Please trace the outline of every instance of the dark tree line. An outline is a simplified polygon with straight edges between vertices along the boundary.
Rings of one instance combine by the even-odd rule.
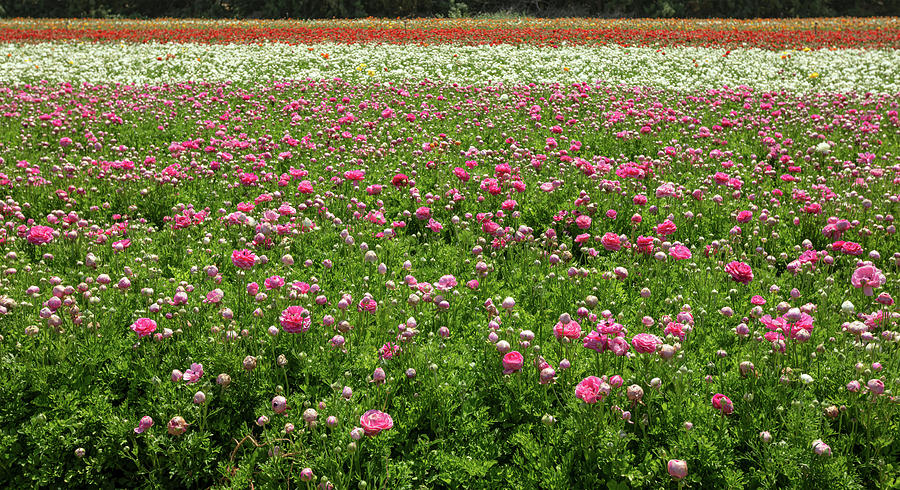
[[[1,0],[0,17],[116,17],[137,18],[170,17],[231,18],[333,18],[437,16],[455,16],[502,12],[550,17],[569,16],[596,17],[645,17],[704,18],[722,17],[741,18],[855,16],[900,15],[900,0]]]

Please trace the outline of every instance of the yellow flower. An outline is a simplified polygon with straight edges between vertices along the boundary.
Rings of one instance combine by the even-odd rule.
[[[817,72],[813,72],[808,76],[811,78],[818,78],[819,74]]]

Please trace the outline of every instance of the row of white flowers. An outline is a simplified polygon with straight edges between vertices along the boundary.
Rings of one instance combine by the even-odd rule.
[[[428,78],[471,83],[488,82],[547,82],[602,81],[619,84],[689,90],[745,85],[762,90],[786,90],[796,92],[837,91],[867,91],[895,94],[900,92],[900,50],[830,50],[778,52],[756,49],[738,49],[726,55],[724,49],[692,47],[666,48],[625,48],[617,46],[544,48],[540,47],[434,45],[363,45],[329,44],[293,46],[279,42],[260,45],[233,44],[100,44],[73,42],[0,45],[0,81],[6,84],[32,81],[151,82],[200,80],[245,82],[277,79],[334,78],[381,81]]]

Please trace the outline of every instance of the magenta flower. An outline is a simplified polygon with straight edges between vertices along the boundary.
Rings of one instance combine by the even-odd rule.
[[[53,229],[49,227],[37,225],[39,226],[34,226],[28,230],[26,238],[29,243],[35,245],[43,245],[53,241]]]
[[[131,329],[140,337],[151,335],[155,331],[157,327],[157,323],[153,320],[148,318],[140,318],[131,325]]]
[[[512,351],[505,354],[502,360],[502,362],[504,369],[503,374],[510,374],[519,371],[523,368],[524,364],[524,359],[522,355],[517,351]]]
[[[604,394],[608,394],[609,391],[608,384],[605,391],[602,386],[604,384],[601,379],[595,376],[588,376],[581,381],[575,388],[575,393],[576,397],[582,400],[586,403],[591,404],[602,401]]]
[[[745,263],[736,261],[732,261],[725,266],[725,271],[731,276],[734,281],[744,284],[749,284],[753,279],[753,273],[751,267]]]
[[[256,262],[257,256],[247,249],[242,250],[234,250],[232,254],[232,263],[240,269],[245,270],[252,268]]]
[[[134,428],[134,433],[140,434],[144,432],[154,425],[153,419],[149,416],[143,416],[139,422],[138,427]]]
[[[851,276],[851,283],[856,288],[862,288],[866,296],[873,296],[873,289],[883,286],[886,282],[886,278],[882,271],[870,264],[866,264],[856,269]]]
[[[680,480],[686,477],[688,473],[687,463],[682,460],[673,459],[668,461],[667,466],[667,470],[669,475],[675,479]]]
[[[715,394],[712,398],[711,402],[714,409],[719,410],[723,415],[727,415],[733,413],[733,403],[728,397],[723,394]]]
[[[654,353],[663,342],[655,335],[647,333],[642,333],[634,336],[632,340],[632,345],[637,353]]]
[[[305,332],[310,328],[311,322],[310,312],[301,306],[291,306],[282,311],[280,319],[280,323],[284,331],[291,333],[300,333]]]
[[[390,430],[393,426],[393,422],[391,416],[388,414],[375,409],[372,409],[365,412],[360,419],[360,425],[363,429],[366,435],[371,437],[375,436],[384,430]]]

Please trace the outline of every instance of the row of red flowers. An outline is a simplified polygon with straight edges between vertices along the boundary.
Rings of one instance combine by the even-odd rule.
[[[275,28],[227,26],[219,28],[126,28],[122,29],[64,28],[31,29],[20,27],[0,27],[0,42],[36,42],[70,40],[80,40],[94,42],[154,42],[249,43],[274,42],[299,43],[305,44],[327,42],[348,43],[444,44],[453,43],[473,45],[520,44],[548,46],[620,44],[626,46],[696,46],[730,48],[735,47],[753,47],[767,49],[808,48],[894,48],[900,45],[900,28],[856,30],[792,30],[778,31],[756,30],[670,30],[581,28],[551,29],[538,27],[493,29],[477,28],[333,28],[283,27]]]

